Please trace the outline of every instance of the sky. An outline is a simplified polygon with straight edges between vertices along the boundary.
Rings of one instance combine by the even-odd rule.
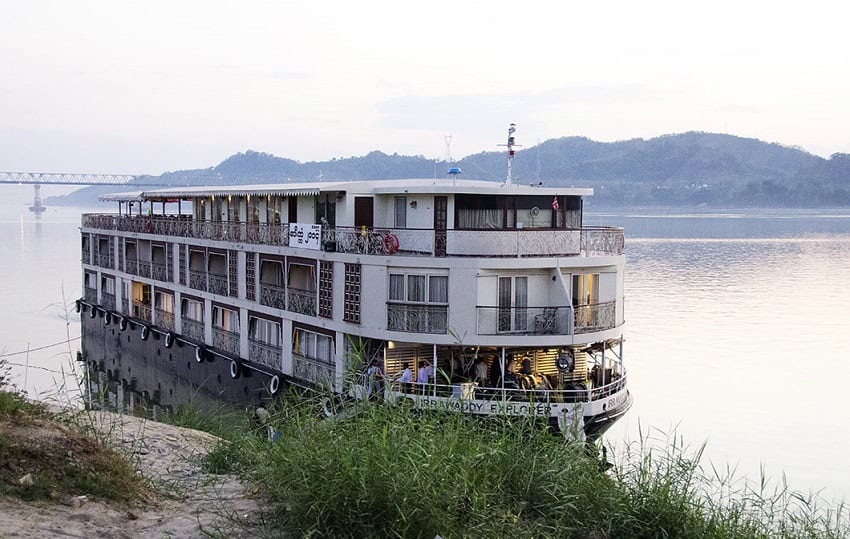
[[[553,137],[576,136],[612,141],[696,130],[731,134],[799,147],[821,156],[850,151],[850,4],[842,2],[678,1],[605,2],[349,1],[84,1],[0,0],[0,171],[67,172],[142,174],[214,166],[230,155],[251,149],[303,161],[360,155],[373,151],[445,158],[445,136],[450,134],[453,158],[495,149],[505,140],[508,123],[517,123],[517,142],[528,147]]]

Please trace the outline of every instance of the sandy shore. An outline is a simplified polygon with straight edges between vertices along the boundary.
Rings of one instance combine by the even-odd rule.
[[[90,412],[89,416],[96,428],[108,438],[119,453],[136,461],[142,474],[151,481],[160,495],[139,507],[123,509],[82,498],[64,500],[60,503],[27,503],[8,498],[0,500],[0,536],[31,538],[58,537],[107,537],[111,538],[164,537],[180,538],[217,536],[234,537],[255,537],[258,533],[253,527],[258,521],[258,505],[250,496],[250,487],[234,476],[205,474],[195,462],[216,444],[217,438],[206,433],[108,412]]]

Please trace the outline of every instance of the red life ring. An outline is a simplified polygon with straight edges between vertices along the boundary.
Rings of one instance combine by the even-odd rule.
[[[387,254],[392,254],[396,253],[399,249],[399,242],[398,237],[393,234],[387,234],[384,238],[384,244],[385,250]]]

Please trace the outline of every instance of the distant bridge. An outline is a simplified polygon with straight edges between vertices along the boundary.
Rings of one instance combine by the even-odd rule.
[[[145,176],[129,175],[57,173],[19,172],[0,172],[0,184],[22,184],[45,185],[113,185],[136,186],[167,186],[167,184],[159,183],[140,182],[139,179]]]

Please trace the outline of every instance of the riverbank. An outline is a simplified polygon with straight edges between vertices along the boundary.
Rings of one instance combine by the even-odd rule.
[[[0,440],[5,446],[0,462],[4,486],[9,490],[16,486],[14,494],[0,495],[0,527],[3,537],[40,538],[57,536],[70,537],[197,537],[209,534],[230,537],[255,537],[258,505],[249,492],[251,487],[235,475],[207,473],[203,464],[208,453],[221,439],[207,433],[130,416],[101,411],[89,412],[72,411],[58,413],[42,412],[25,417],[0,414]],[[50,476],[51,465],[60,463],[34,458],[33,448],[44,442],[72,453],[73,440],[88,439],[84,455],[74,456],[76,466],[61,462],[65,472],[69,474],[69,466],[82,468],[86,473],[86,482],[80,484],[79,491],[64,492]],[[110,450],[142,478],[144,485],[136,492],[128,493],[115,486],[112,492],[95,494],[81,485],[91,486],[96,475],[124,473],[92,469],[91,458],[96,454],[109,455]]]

